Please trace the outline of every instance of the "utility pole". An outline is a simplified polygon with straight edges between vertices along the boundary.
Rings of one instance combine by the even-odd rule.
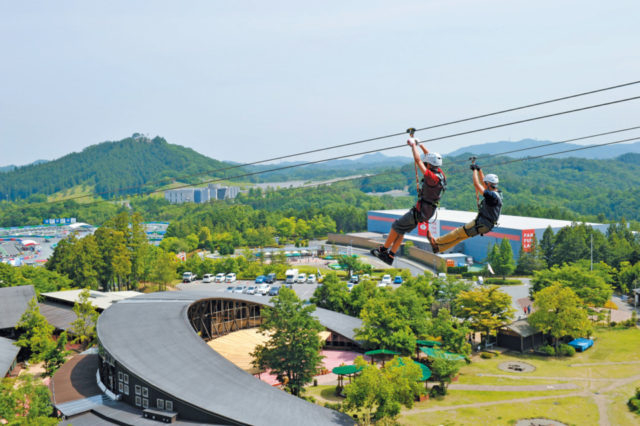
[[[591,250],[590,267],[591,272],[593,269],[593,233],[590,234]]]

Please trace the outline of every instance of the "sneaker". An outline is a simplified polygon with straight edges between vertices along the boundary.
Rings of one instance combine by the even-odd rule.
[[[383,257],[381,257],[381,261],[382,260],[387,264],[391,266],[393,263],[395,257],[393,253],[389,251],[383,253]]]
[[[384,257],[388,251],[387,247],[381,246],[380,247],[370,250],[370,253],[374,256],[384,261]]]

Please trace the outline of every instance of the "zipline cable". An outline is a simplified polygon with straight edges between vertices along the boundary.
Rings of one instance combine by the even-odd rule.
[[[511,108],[455,120],[416,129],[416,131],[423,131],[471,121],[530,108],[594,94],[640,84],[640,80],[607,87],[579,93]],[[194,177],[249,166],[296,157],[300,156],[364,143],[371,142],[404,135],[406,132],[402,132],[364,139],[317,149],[279,156],[257,161],[228,166],[188,175],[179,176],[172,179],[179,179],[187,177]],[[152,185],[159,184],[165,181],[166,179],[159,181],[149,182],[144,185]],[[121,188],[119,192],[139,188],[139,186]],[[102,195],[112,192],[94,193],[93,195]]]
[[[515,121],[503,123],[487,127],[442,136],[428,139],[421,141],[421,143],[427,143],[480,132],[544,119],[588,110],[622,103],[640,99],[640,95],[634,97],[626,98],[553,113]],[[371,150],[313,161],[306,162],[253,172],[221,178],[206,180],[193,184],[187,184],[169,189],[182,189],[207,183],[213,183],[217,182],[262,174],[320,163],[328,161],[343,159],[361,155],[396,149],[406,146],[403,144]],[[85,198],[96,195],[113,194],[128,189],[136,189],[143,186],[137,186],[114,191],[105,191],[98,193],[87,194],[46,202],[44,203],[50,203],[68,201]],[[166,189],[159,189],[140,194],[138,195],[151,194],[166,190]],[[200,174],[188,175],[182,177],[192,177]],[[242,166],[232,166],[229,168],[236,168]],[[404,135],[407,133],[404,132],[397,135]]]

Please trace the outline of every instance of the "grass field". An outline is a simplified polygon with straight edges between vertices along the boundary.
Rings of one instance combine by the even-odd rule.
[[[417,403],[410,409],[404,409],[396,421],[402,425],[511,425],[521,419],[538,418],[553,419],[569,425],[593,425],[606,424],[620,426],[640,424],[640,416],[629,412],[626,402],[640,385],[640,328],[618,329],[603,328],[594,331],[595,345],[584,353],[578,353],[572,358],[545,357],[510,353],[486,360],[476,356],[471,364],[462,367],[458,380],[453,382],[447,396]],[[308,387],[307,395],[313,395],[322,406],[326,402],[338,402],[343,399],[334,395],[334,386]],[[510,373],[497,368],[500,363],[517,360],[526,362],[535,366],[536,370],[529,373]],[[458,384],[497,387],[492,390],[472,390],[455,389]],[[547,389],[547,385],[564,384],[576,385],[575,389],[561,390]],[[538,386],[537,390],[519,390],[500,388],[504,386]]]

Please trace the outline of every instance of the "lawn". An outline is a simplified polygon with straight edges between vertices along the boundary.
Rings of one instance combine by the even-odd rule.
[[[499,404],[487,406],[462,408],[454,410],[416,413],[403,413],[397,421],[402,425],[503,425],[514,424],[518,419],[533,418],[545,418],[557,420],[568,425],[592,425],[597,424],[599,419],[597,406],[589,398],[579,397],[558,398],[534,401],[517,404]]]

